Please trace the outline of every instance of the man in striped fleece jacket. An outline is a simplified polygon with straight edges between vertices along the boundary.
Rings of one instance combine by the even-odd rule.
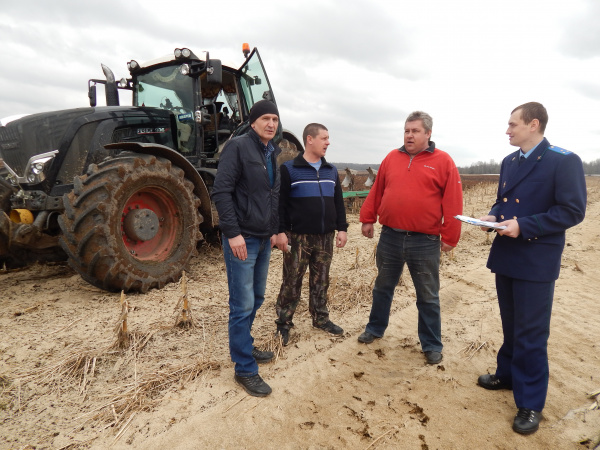
[[[283,279],[276,305],[277,319],[277,328],[285,346],[289,341],[289,331],[293,324],[292,319],[301,295],[302,280],[308,266],[309,269],[309,309],[314,327],[335,335],[342,335],[344,330],[330,320],[327,305],[327,292],[329,284],[329,270],[332,258],[335,230],[337,230],[336,247],[343,247],[347,240],[347,225],[341,185],[336,167],[328,163],[324,157],[329,144],[329,134],[327,128],[321,124],[311,123],[305,127],[303,135],[305,151],[294,159],[283,164],[280,169],[279,226],[279,233],[277,237],[277,247],[284,252],[283,271]]]

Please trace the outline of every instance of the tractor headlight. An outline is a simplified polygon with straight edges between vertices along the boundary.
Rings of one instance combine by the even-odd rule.
[[[46,176],[45,172],[58,152],[58,149],[50,152],[44,153],[30,158],[26,166],[23,177],[19,177],[15,172],[11,174],[15,176],[17,184],[25,182],[32,184],[37,184],[45,180]],[[13,182],[12,177],[10,182]]]
[[[131,72],[136,70],[140,68],[140,66],[138,62],[134,60],[132,60],[127,63],[128,70]]]
[[[189,74],[190,72],[190,67],[188,64],[184,64],[180,66],[179,70],[181,74],[185,76]]]
[[[33,174],[38,175],[43,172],[44,168],[44,164],[40,162],[37,162],[32,165],[32,169]]]
[[[190,49],[186,48],[176,48],[174,51],[174,55],[176,59],[183,58],[188,58],[190,57],[192,53]]]

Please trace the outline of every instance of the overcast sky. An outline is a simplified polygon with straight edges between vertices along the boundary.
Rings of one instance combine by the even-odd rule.
[[[300,137],[307,122],[321,122],[329,128],[331,143],[326,158],[336,162],[379,163],[391,149],[402,145],[404,120],[411,111],[424,110],[434,117],[433,140],[462,167],[477,161],[500,160],[513,150],[505,133],[512,108],[532,100],[544,103],[550,115],[546,136],[551,143],[578,153],[585,162],[600,158],[600,0],[450,0],[394,1],[375,0],[217,1],[142,0],[89,2],[78,0],[0,1],[0,117],[87,106],[87,79],[104,77],[99,63],[108,64],[118,79],[129,75],[125,64],[130,60],[144,61],[171,53],[175,47],[187,47],[196,52],[209,49],[211,57],[242,65],[242,42],[258,47],[275,94],[283,125]]]

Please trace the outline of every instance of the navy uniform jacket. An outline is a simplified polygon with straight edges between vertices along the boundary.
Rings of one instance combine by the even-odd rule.
[[[497,235],[492,245],[487,265],[492,272],[513,278],[539,282],[550,282],[556,280],[559,275],[561,256],[565,242],[565,230],[579,223],[584,219],[587,197],[584,172],[580,158],[572,152],[553,146],[544,138],[534,151],[519,166],[519,151],[509,155],[502,162],[497,199],[489,214],[495,216],[498,222],[511,219],[517,219],[521,234],[516,238]]]

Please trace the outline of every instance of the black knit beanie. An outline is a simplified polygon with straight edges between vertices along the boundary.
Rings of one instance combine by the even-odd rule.
[[[254,104],[250,110],[249,119],[249,123],[251,124],[260,117],[265,114],[275,114],[279,117],[279,113],[277,107],[273,102],[266,100],[261,100]]]

